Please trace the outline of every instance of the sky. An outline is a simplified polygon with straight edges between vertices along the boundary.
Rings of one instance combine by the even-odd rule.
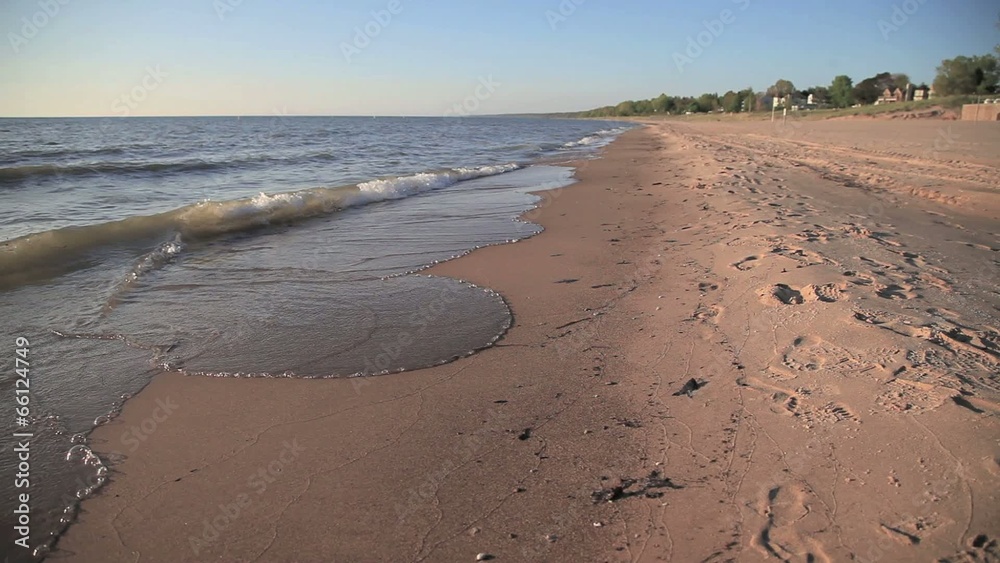
[[[153,0],[2,0],[0,7],[0,116],[297,115],[451,115],[577,111],[661,94],[694,95],[753,87],[761,91],[779,79],[791,80],[798,88],[830,84],[835,75],[845,74],[858,81],[883,71],[907,73],[915,82],[931,82],[943,58],[991,53],[1000,40],[1000,0],[801,0]]]

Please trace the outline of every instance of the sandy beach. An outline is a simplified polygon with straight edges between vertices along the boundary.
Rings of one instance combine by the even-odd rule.
[[[496,346],[440,367],[374,378],[326,380],[201,378],[164,373],[125,405],[121,415],[92,433],[89,444],[114,463],[110,483],[81,506],[80,518],[60,541],[58,556],[75,561],[475,561],[480,553],[499,561],[1000,561],[1000,148],[1000,128],[987,124],[927,120],[867,121],[704,123],[655,122],[621,136],[599,159],[579,163],[576,185],[542,193],[541,204],[524,219],[544,225],[544,233],[520,243],[484,248],[423,273],[462,279],[500,292],[514,312],[514,326]],[[422,309],[431,323],[448,294]],[[151,419],[138,443],[128,433]]]

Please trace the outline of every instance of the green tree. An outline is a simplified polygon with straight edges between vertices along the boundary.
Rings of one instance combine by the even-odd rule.
[[[997,87],[1000,82],[1000,68],[997,57],[991,54],[970,57],[962,56],[951,59],[944,60],[937,70],[937,75],[934,81],[934,89],[938,95],[991,94],[997,91]]]
[[[705,93],[698,97],[697,103],[703,112],[714,112],[719,106],[719,98],[717,94],[713,93]]]
[[[779,79],[776,83],[767,90],[767,94],[783,97],[787,95],[792,94],[795,90],[794,84],[790,81],[783,79]]]
[[[721,106],[724,111],[731,113],[739,112],[741,108],[741,101],[739,93],[730,90],[724,94],[721,100]]]
[[[854,104],[854,92],[853,81],[849,76],[843,75],[839,75],[834,78],[829,90],[829,100],[832,105],[839,108],[849,107]]]
[[[635,107],[633,101],[626,101],[622,102],[615,107],[615,115],[620,116],[630,116],[635,115]]]
[[[854,97],[856,101],[865,104],[871,104],[878,100],[886,89],[891,91],[897,88],[904,89],[911,81],[908,75],[904,73],[898,73],[882,72],[859,82],[854,89]]]
[[[876,86],[879,88],[880,92],[886,89],[892,90],[898,87],[905,87],[905,83],[901,85],[896,82],[896,74],[884,72],[876,76]],[[903,74],[898,76],[907,77]]]
[[[655,113],[666,114],[670,112],[672,108],[671,100],[665,93],[652,100],[651,107]]]
[[[748,88],[740,91],[741,106],[743,111],[751,112],[756,109],[756,95],[753,88]]]
[[[828,101],[830,97],[829,88],[824,86],[817,86],[810,89],[809,94],[813,95],[814,101],[815,103],[819,103]]]
[[[864,104],[873,104],[882,94],[885,88],[887,88],[891,78],[891,73],[885,72],[865,79],[860,82],[854,87],[853,96],[857,102]]]

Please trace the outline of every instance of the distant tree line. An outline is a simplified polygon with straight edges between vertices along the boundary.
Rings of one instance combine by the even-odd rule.
[[[856,83],[847,75],[837,75],[829,86],[816,86],[798,91],[790,80],[781,79],[761,93],[751,88],[736,91],[730,90],[721,96],[717,93],[705,93],[697,97],[661,95],[653,99],[624,101],[615,106],[608,106],[573,114],[580,117],[616,117],[719,112],[736,113],[771,109],[773,98],[791,96],[806,99],[811,95],[814,103],[823,107],[844,108],[859,104],[874,104],[886,90],[904,89],[912,82],[907,74],[883,72]],[[942,61],[933,84],[936,96],[969,95],[986,95],[1000,93],[1000,44],[995,53],[970,57],[962,56]],[[919,84],[919,88],[927,88],[927,84]]]

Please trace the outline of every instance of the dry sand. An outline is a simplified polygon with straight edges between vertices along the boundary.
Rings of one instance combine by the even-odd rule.
[[[969,129],[958,123],[905,121],[789,124],[658,124],[626,134],[599,160],[581,163],[577,185],[543,194],[542,206],[527,217],[546,226],[544,234],[518,244],[486,248],[431,270],[497,289],[509,300],[516,324],[497,346],[443,367],[363,380],[234,380],[161,375],[90,440],[98,451],[121,450],[120,436],[168,398],[179,406],[116,470],[103,494],[84,503],[81,517],[59,545],[71,561],[474,561],[480,552],[502,561],[829,561],[998,560],[1000,532],[1000,295],[998,291],[1000,127]]]

